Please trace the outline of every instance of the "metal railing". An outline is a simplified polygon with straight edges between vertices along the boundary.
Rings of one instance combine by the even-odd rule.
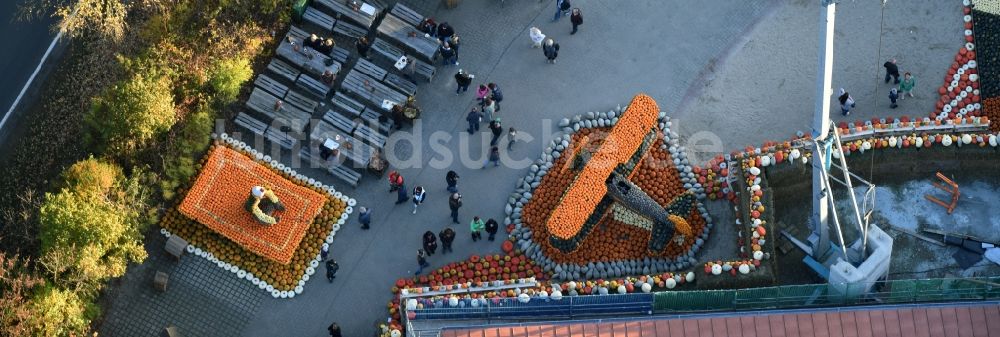
[[[727,290],[660,292],[656,293],[653,306],[655,313],[666,313],[782,309],[891,303],[937,302],[1000,299],[1000,276],[990,278],[961,278],[898,280],[883,281],[872,283],[860,283],[836,285],[822,284],[798,285]],[[847,295],[860,293],[865,295],[855,296]],[[866,293],[865,289],[873,289]]]

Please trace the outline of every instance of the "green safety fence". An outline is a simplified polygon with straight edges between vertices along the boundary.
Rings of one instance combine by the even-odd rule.
[[[983,278],[961,278],[894,280],[871,283],[860,283],[836,285],[822,284],[795,285],[727,290],[679,291],[657,292],[654,297],[653,309],[658,313],[713,311],[757,310],[768,309],[784,309],[881,303],[941,302],[950,301],[1000,299],[1000,277],[985,277]]]

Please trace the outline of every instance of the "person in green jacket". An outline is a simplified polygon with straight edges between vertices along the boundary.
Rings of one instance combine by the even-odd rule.
[[[471,234],[473,241],[478,241],[476,240],[482,239],[481,232],[485,226],[484,222],[477,216],[475,216],[470,224],[470,228]]]
[[[915,78],[912,77],[911,73],[905,72],[903,80],[899,84],[899,95],[901,100],[907,95],[914,98],[912,91],[915,86]]]

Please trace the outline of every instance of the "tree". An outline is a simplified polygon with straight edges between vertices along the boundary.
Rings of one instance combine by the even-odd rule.
[[[87,159],[76,163],[62,173],[63,186],[79,193],[94,193],[100,195],[106,194],[113,188],[116,183],[124,177],[121,168],[113,164],[94,159],[92,156]]]
[[[56,284],[64,288],[80,291],[88,295],[94,295],[100,289],[101,283],[109,278],[122,276],[129,262],[142,262],[147,255],[142,246],[142,230],[148,223],[142,220],[145,215],[145,201],[148,195],[146,188],[136,178],[128,179],[123,176],[120,169],[112,164],[99,161],[91,158],[77,163],[63,173],[63,177],[73,178],[76,183],[69,183],[58,192],[46,194],[46,199],[39,210],[40,234],[42,249],[41,263]],[[98,179],[84,178],[79,174],[85,168],[94,168],[107,174]],[[103,185],[108,179],[114,181],[110,187]],[[141,175],[141,170],[137,170],[136,176]]]
[[[110,88],[101,96],[94,99],[91,110],[83,117],[89,127],[88,140],[99,148],[113,148],[128,149],[133,148],[170,129],[176,121],[172,93],[172,84],[166,70],[157,65],[142,64],[122,59],[123,63],[130,72],[128,78]]]
[[[32,318],[35,316],[29,301],[29,296],[38,288],[44,284],[44,280],[28,267],[28,261],[21,260],[17,255],[9,258],[0,251],[0,336],[22,336],[31,334]]]
[[[45,288],[39,293],[32,297],[29,310],[33,313],[30,324],[33,335],[42,336],[57,336],[86,335],[90,320],[96,311],[93,304],[89,304],[73,291],[60,289],[51,286]]]
[[[235,100],[243,83],[250,79],[253,74],[250,64],[249,59],[242,57],[231,58],[215,61],[209,71],[209,78],[208,83],[215,93],[218,101],[223,104],[228,104]]]
[[[108,0],[24,0],[20,7],[20,16],[27,19],[48,15],[59,18],[58,26],[70,36],[74,37],[86,34],[93,34],[99,37],[116,42],[121,40],[127,28],[127,15],[129,8],[136,1]]]

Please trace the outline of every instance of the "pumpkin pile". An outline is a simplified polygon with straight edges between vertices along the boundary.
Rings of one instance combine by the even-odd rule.
[[[965,29],[965,45],[958,52],[938,92],[941,96],[936,105],[936,110],[930,114],[930,118],[940,120],[961,118],[967,116],[981,116],[982,106],[980,102],[980,79],[976,54],[981,49],[976,46],[974,38],[972,8],[966,3],[963,18]]]
[[[208,153],[195,166],[201,172],[196,179],[212,175],[224,181],[229,177],[240,176],[232,171],[254,172],[259,177],[268,176],[268,186],[282,186],[276,192],[296,190],[299,194],[286,194],[282,201],[287,203],[285,216],[292,214],[289,202],[296,198],[300,201],[309,200],[317,205],[315,213],[302,228],[299,240],[287,248],[288,260],[284,262],[266,257],[229,238],[239,233],[222,233],[184,214],[181,205],[168,209],[160,223],[162,233],[168,236],[177,235],[189,243],[188,252],[201,256],[266,290],[276,297],[293,297],[301,292],[305,282],[318,266],[319,251],[330,243],[334,234],[352,210],[350,206],[354,201],[328,187],[300,175],[241,143],[222,135],[222,140],[215,140]],[[197,200],[196,196],[204,192],[206,185],[199,187],[198,180],[193,180],[190,189],[180,188],[178,194],[187,196],[183,200]],[[242,203],[248,189],[230,192]],[[221,165],[230,169],[214,172]],[[227,166],[216,160],[224,157]],[[245,212],[239,204],[237,212]],[[228,195],[214,195],[215,199]],[[225,230],[237,230],[237,226]]]
[[[628,109],[609,132],[566,191],[562,194],[561,198],[546,220],[546,228],[548,233],[560,239],[569,239],[577,235],[607,191],[605,181],[618,164],[626,163],[641,146],[646,136],[656,125],[659,109],[653,99],[645,95],[637,95],[633,99]],[[569,153],[567,157],[571,157],[575,153]]]
[[[235,242],[247,250],[279,263],[286,264],[290,262],[294,251],[304,236],[307,228],[329,199],[308,187],[298,185],[284,178],[263,164],[255,162],[244,154],[224,146],[212,146],[195,181],[178,207],[181,213]],[[281,220],[270,226],[262,226],[244,206],[252,187],[261,185],[266,186],[281,198],[284,208],[281,214]]]
[[[992,1],[982,1],[972,10],[966,5],[966,14],[975,19],[965,24],[967,29],[973,30],[978,52],[976,59],[979,71],[982,97],[985,97],[983,109],[985,115],[994,120],[1000,120],[1000,14],[1000,4]],[[1000,131],[1000,125],[991,125],[991,131]]]

